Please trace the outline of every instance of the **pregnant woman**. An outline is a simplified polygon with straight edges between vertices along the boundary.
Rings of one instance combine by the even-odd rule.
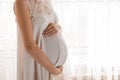
[[[58,20],[57,16],[52,7],[50,0],[16,0],[14,3],[14,12],[16,17],[17,29],[17,80],[64,80],[60,78],[57,77],[61,74],[62,74],[63,69],[62,65],[63,66],[67,58],[67,47],[65,42],[60,32],[55,32],[60,30],[60,25],[58,24]]]

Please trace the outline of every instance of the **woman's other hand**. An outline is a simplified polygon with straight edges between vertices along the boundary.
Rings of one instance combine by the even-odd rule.
[[[52,74],[57,75],[59,75],[61,72],[62,74],[63,68],[62,66],[57,66],[56,68],[56,72]]]
[[[60,24],[50,23],[44,31],[43,34],[45,36],[51,36],[59,34],[61,31],[61,26],[59,25]]]

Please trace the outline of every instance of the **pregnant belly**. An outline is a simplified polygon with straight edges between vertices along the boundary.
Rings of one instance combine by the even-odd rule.
[[[67,47],[63,38],[61,34],[60,35],[49,37],[44,37],[44,39],[46,47],[47,56],[55,66],[60,66],[64,64],[67,58]]]

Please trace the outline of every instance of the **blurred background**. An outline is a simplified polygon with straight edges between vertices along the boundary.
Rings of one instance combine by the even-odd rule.
[[[68,58],[65,64],[64,74],[65,80],[120,80],[120,54],[120,23],[120,1],[118,0],[52,0],[53,6],[58,16],[59,20],[59,22],[62,26],[63,31],[62,32],[68,47]],[[15,20],[15,16],[13,10],[13,6],[14,0],[0,0],[0,80],[16,80],[16,69],[17,43],[17,28]]]

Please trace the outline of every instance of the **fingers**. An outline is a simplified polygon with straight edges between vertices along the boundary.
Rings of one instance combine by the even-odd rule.
[[[58,67],[57,68],[57,74],[56,75],[60,74],[61,72],[62,74],[63,68],[64,67],[60,66]]]
[[[62,73],[63,69],[63,66],[58,66],[55,68],[58,68]]]
[[[54,34],[58,32],[54,27],[47,29],[44,31],[44,35],[50,35]]]
[[[44,30],[45,32],[51,29],[55,29],[56,25],[57,24],[52,23],[50,24],[49,24],[47,28]]]
[[[64,66],[56,66],[56,68],[62,67]]]
[[[62,73],[63,69],[63,66],[56,66],[56,68],[55,72],[54,72],[51,74],[58,75],[61,73]]]
[[[44,36],[48,36],[57,35],[59,32],[60,31],[58,27],[57,29],[58,25],[56,24],[52,23],[48,25],[48,27],[44,30],[43,34]]]

